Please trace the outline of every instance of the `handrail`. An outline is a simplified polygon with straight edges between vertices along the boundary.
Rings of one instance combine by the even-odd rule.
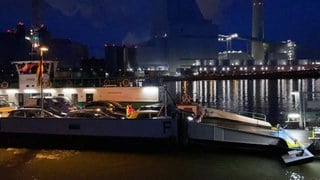
[[[238,114],[244,116],[249,117],[255,119],[266,121],[266,115],[262,113],[251,112],[247,112],[243,111],[244,112],[238,112]]]

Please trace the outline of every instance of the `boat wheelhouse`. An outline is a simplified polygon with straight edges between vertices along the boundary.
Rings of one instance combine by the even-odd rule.
[[[57,73],[58,61],[43,61],[43,96],[63,96],[69,98],[72,103],[79,104],[99,100],[111,100],[121,102],[135,102],[156,103],[161,99],[160,95],[161,87],[153,86],[145,86],[147,87],[137,86],[134,87],[130,85],[124,86],[107,86],[95,87],[91,86],[85,87],[79,87],[73,86],[73,83],[68,78],[64,78],[64,85],[60,85],[56,87],[58,77],[63,75]],[[39,61],[16,61],[12,62],[16,67],[19,77],[19,88],[10,88],[6,82],[0,83],[5,85],[0,90],[0,97],[10,102],[14,102],[21,106],[27,104],[28,99],[36,96],[40,96],[40,88],[37,84],[38,79],[37,74],[37,70],[39,66]]]

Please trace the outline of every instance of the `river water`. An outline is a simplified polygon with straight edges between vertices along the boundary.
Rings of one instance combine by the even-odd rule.
[[[236,113],[243,112],[252,112],[264,114],[267,120],[274,125],[279,124],[283,124],[286,119],[288,113],[297,111],[301,105],[299,103],[299,98],[294,96],[294,92],[300,92],[306,95],[308,101],[320,101],[320,79],[259,79],[257,80],[212,80],[204,81],[182,82],[169,85],[169,90],[173,95],[174,89],[176,94],[183,94],[184,91],[191,96],[191,99],[196,102],[200,102],[202,105]]]
[[[166,179],[204,179],[269,179],[278,180],[289,179],[320,179],[320,161],[318,160],[302,165],[286,167],[277,157],[267,155],[244,152],[230,151],[218,151],[208,152],[204,151],[178,152],[153,152],[145,153],[136,152],[88,151],[66,150],[17,149],[9,148],[4,149],[0,149],[0,171],[1,179],[16,180],[24,179],[28,180],[45,179],[114,179]]]
[[[16,180],[24,179],[28,180],[45,179],[146,179],[249,179],[293,179],[297,180],[302,179],[320,179],[320,162],[318,158],[310,163],[294,166],[286,167],[281,161],[280,157],[270,154],[262,152],[246,151],[241,151],[230,149],[200,150],[202,149],[183,151],[167,151],[163,152],[147,151],[140,152],[127,150],[121,151],[112,151],[106,150],[94,151],[43,149],[0,148],[0,175],[1,179]],[[284,121],[286,112],[296,109],[296,103],[292,95],[292,91],[298,91],[315,92],[319,90],[319,80],[233,80],[211,81],[201,81],[185,83],[173,83],[167,87],[174,93],[181,93],[181,89],[187,84],[187,92],[192,95],[192,100],[202,103],[203,105],[235,112],[240,111],[247,111],[265,113],[272,123],[278,123]]]

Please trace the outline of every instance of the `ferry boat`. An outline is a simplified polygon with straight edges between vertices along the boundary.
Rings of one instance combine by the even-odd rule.
[[[280,129],[273,129],[270,123],[224,111],[199,106],[188,101],[186,101],[181,104],[177,104],[177,109],[173,116],[165,116],[143,119],[128,119],[64,118],[0,118],[0,141],[2,145],[13,146],[27,147],[41,144],[50,147],[56,147],[56,145],[69,147],[75,145],[85,148],[91,148],[97,146],[113,148],[115,143],[120,146],[145,147],[140,144],[151,144],[151,147],[167,147],[168,144],[178,147],[185,147],[191,144],[211,145],[217,142],[238,145],[269,147],[274,147],[282,150],[284,162],[289,165],[297,163],[308,162],[313,160],[313,154],[309,152],[307,148],[296,141],[296,140]],[[48,82],[46,86],[42,89],[44,95],[63,96],[69,97],[75,102],[98,100],[104,99],[128,102],[146,102],[151,103],[161,101],[163,98],[166,103],[166,95],[160,96],[159,87],[103,87],[81,88],[52,88],[48,85],[52,82]],[[39,88],[36,84],[37,80],[37,76],[31,68],[31,73],[25,73],[28,71],[20,71],[28,64],[32,64],[31,67],[34,67],[36,62],[29,61],[14,62],[19,72],[19,80],[20,84],[19,89],[4,89],[0,92],[1,96],[5,96],[10,101],[17,100],[19,104],[24,104],[28,98],[40,94]],[[44,81],[48,81],[50,69],[44,70]]]
[[[104,146],[116,139],[121,141],[131,142],[134,144],[143,140],[143,142],[154,142],[163,141],[167,142],[176,141],[177,127],[176,119],[168,116],[162,116],[151,120],[149,119],[101,119],[94,118],[90,119],[78,118],[0,118],[0,141],[2,145],[26,146],[45,144],[52,146],[56,144],[60,146],[64,144],[71,147],[77,142],[82,146],[82,144],[91,143],[101,139],[103,142],[93,144]],[[42,87],[37,86],[38,79],[37,72],[39,65],[39,61],[16,61],[12,62],[16,67],[19,77],[19,88],[8,88],[8,82],[1,82],[5,85],[0,90],[0,97],[9,102],[15,102],[21,106],[29,106],[35,105],[33,101],[39,97],[43,98],[51,96],[65,97],[71,100],[72,103],[78,104],[101,100],[108,100],[126,103],[138,103],[145,104],[158,103],[165,97],[161,96],[163,89],[157,86],[131,86],[127,80],[124,80],[122,86],[88,87],[74,87],[70,83],[64,88],[55,88],[55,76],[57,65],[57,61],[43,61]]]

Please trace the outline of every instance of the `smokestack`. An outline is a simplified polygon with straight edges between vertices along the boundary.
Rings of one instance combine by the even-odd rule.
[[[264,10],[263,12],[264,4],[264,0],[253,0],[252,9],[252,37],[254,40],[252,41],[251,48],[251,53],[254,60],[263,62],[264,58],[264,51],[263,42],[262,42],[264,38],[264,15],[263,17]]]
[[[32,26],[37,27],[38,27],[43,23],[42,20],[43,10],[42,12],[43,6],[43,0],[32,0]]]

